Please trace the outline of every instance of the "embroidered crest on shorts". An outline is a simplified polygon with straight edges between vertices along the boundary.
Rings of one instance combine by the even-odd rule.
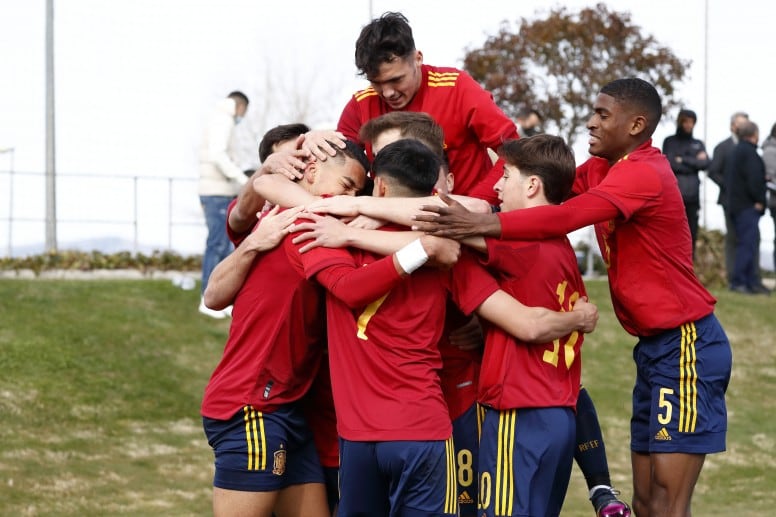
[[[286,469],[286,451],[281,443],[281,450],[274,451],[274,458],[272,474],[280,476],[284,474]]]

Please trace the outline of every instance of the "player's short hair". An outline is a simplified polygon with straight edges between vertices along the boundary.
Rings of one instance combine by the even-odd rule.
[[[396,58],[405,59],[409,58],[415,49],[415,44],[411,28],[406,17],[402,14],[397,12],[386,12],[379,18],[373,19],[370,23],[363,27],[356,43],[355,54],[355,62],[360,74],[369,77],[377,75],[382,64],[391,62]]]
[[[601,88],[600,93],[608,95],[612,97],[619,103],[634,109],[646,117],[647,123],[647,131],[646,136],[649,137],[653,134],[659,122],[662,115],[662,102],[660,96],[654,86],[650,83],[644,80],[637,78],[626,78],[614,80]]]
[[[230,92],[227,96],[228,98],[232,98],[236,101],[242,102],[246,105],[250,104],[249,103],[249,100],[247,96],[243,92],[237,90]]]
[[[311,129],[303,123],[294,123],[292,124],[279,125],[267,131],[263,136],[259,144],[259,159],[262,164],[272,152],[272,147],[276,144],[281,143],[287,140],[294,139],[300,135],[307,133]]]
[[[561,137],[545,134],[524,138],[507,140],[500,148],[499,153],[506,163],[517,167],[522,175],[528,176],[535,175],[541,179],[544,186],[544,192],[548,202],[554,204],[559,204],[567,198],[571,191],[575,179],[576,167],[573,151]]]
[[[346,139],[344,148],[341,148],[332,142],[327,141],[331,147],[335,150],[335,155],[331,158],[336,162],[341,164],[345,162],[346,158],[350,158],[358,161],[361,166],[364,170],[365,174],[368,174],[370,170],[370,164],[363,149],[359,145],[352,141]]]
[[[439,177],[440,161],[439,157],[421,142],[413,139],[403,139],[392,143],[383,148],[376,156],[372,165],[372,170],[375,177],[390,178],[398,184],[417,196],[425,196],[430,195]]]
[[[398,129],[402,138],[412,138],[418,140],[425,145],[441,158],[444,156],[444,135],[443,130],[430,115],[421,112],[393,111],[367,121],[360,129],[359,138],[364,142],[373,142],[381,134],[392,129]]]

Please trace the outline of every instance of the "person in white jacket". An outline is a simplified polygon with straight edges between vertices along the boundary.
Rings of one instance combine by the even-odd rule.
[[[248,96],[239,91],[233,91],[226,98],[219,101],[210,115],[199,152],[199,171],[200,175],[198,191],[208,230],[206,245],[202,261],[201,294],[205,291],[210,274],[217,264],[231,252],[232,246],[226,232],[226,213],[228,205],[247,181],[247,177],[229,154],[229,144],[234,127],[245,115],[249,102]],[[215,318],[225,318],[229,311],[217,311],[209,309],[201,298],[199,312]]]

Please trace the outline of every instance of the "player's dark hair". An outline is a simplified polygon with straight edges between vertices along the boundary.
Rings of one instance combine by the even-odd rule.
[[[517,167],[522,175],[529,176],[534,175],[539,177],[543,182],[545,196],[548,202],[554,204],[559,204],[567,198],[571,191],[575,178],[576,169],[574,155],[571,149],[561,137],[544,134],[540,134],[532,137],[508,140],[501,146],[499,153],[506,163]]]
[[[424,112],[393,111],[367,121],[361,128],[359,132],[359,139],[364,142],[373,142],[383,132],[393,129],[398,129],[402,138],[412,138],[420,141],[428,147],[441,158],[444,154],[444,136],[443,129],[434,120],[431,116]]]
[[[776,124],[775,122],[771,129],[770,133],[770,137],[775,138],[776,138]]]
[[[267,131],[262,138],[259,144],[259,159],[262,164],[272,152],[272,147],[276,144],[295,138],[302,134],[306,133],[311,130],[308,126],[302,123],[294,123],[277,126]]]
[[[390,144],[383,148],[374,159],[372,170],[375,177],[391,178],[397,184],[416,196],[425,196],[430,195],[439,176],[440,160],[438,156],[421,142],[411,139],[403,139]]]
[[[232,98],[236,101],[240,101],[246,104],[247,106],[249,103],[249,99],[243,92],[236,90],[231,92],[227,95],[228,98]]]
[[[339,163],[344,163],[346,157],[353,159],[359,162],[359,163],[364,170],[365,174],[368,174],[370,170],[370,165],[363,149],[359,145],[352,141],[346,139],[345,144],[345,148],[341,148],[331,142],[327,141],[331,147],[335,149],[335,155],[330,159],[333,159]]]
[[[631,107],[646,117],[647,123],[646,138],[651,137],[659,122],[662,115],[662,104],[660,96],[654,86],[648,82],[638,78],[625,78],[612,81],[601,88],[600,93],[608,95],[612,97],[619,103]]]
[[[399,12],[386,12],[379,18],[373,19],[370,23],[363,27],[356,43],[355,56],[355,62],[360,74],[369,77],[377,75],[382,64],[391,62],[396,58],[407,59],[415,49],[415,44],[411,28],[406,17]]]

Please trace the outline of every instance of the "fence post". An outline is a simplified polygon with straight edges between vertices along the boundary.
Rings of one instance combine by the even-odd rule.
[[[138,207],[138,176],[133,176],[133,187],[134,193],[133,197],[134,207],[134,215],[133,219],[134,233],[133,245],[134,249],[134,253],[137,254],[139,247],[139,239],[138,216],[139,212]]]

